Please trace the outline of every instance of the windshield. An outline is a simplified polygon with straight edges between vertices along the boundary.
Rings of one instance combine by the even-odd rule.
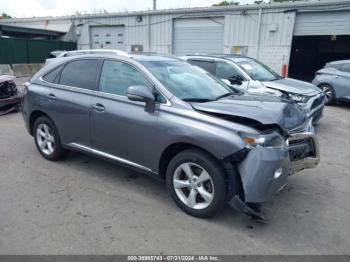
[[[211,101],[233,94],[231,90],[226,85],[226,84],[212,76],[204,70],[181,61],[140,61],[170,92],[179,98],[186,101],[195,101],[202,102]]]
[[[265,65],[255,60],[247,58],[234,58],[233,61],[239,65],[253,80],[266,81],[271,81],[281,79],[281,76],[280,76],[275,72],[271,69]]]

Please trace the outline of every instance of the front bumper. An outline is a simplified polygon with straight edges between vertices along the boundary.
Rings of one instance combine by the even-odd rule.
[[[305,103],[299,103],[299,104],[304,110],[308,119],[313,119],[313,123],[317,123],[321,118],[323,114],[323,110],[325,105],[325,96],[323,93],[319,93],[319,94],[313,96]]]
[[[257,147],[249,151],[244,160],[238,164],[238,168],[242,182],[244,194],[244,202],[249,203],[262,203],[272,200],[276,193],[286,185],[289,175],[291,175],[302,170],[315,167],[320,162],[320,154],[318,141],[315,135],[311,132],[291,134],[287,141],[288,146],[279,148],[257,146]]]
[[[22,102],[23,96],[22,94],[18,94],[16,95],[8,98],[2,99],[0,99],[0,115],[2,115],[10,112],[14,110],[18,110],[20,107]]]

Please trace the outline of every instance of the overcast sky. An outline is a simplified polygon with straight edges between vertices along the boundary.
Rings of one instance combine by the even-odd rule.
[[[152,9],[153,0],[0,0],[0,13],[6,13],[12,16],[17,17],[49,16],[70,15],[76,13],[76,11],[93,13],[93,10],[106,10],[109,12],[131,11]],[[212,6],[211,5],[219,2],[222,0],[157,0],[157,5],[158,9],[194,7]],[[254,3],[254,0],[237,0],[242,4]]]

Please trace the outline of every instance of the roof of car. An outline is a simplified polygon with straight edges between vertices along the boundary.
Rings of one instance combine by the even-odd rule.
[[[228,59],[239,58],[243,58],[252,59],[249,57],[237,54],[189,54],[184,57],[196,57],[200,58],[201,57],[211,58]]]
[[[111,53],[102,53],[100,54],[83,54],[76,56],[67,57],[63,57],[58,61],[66,61],[80,59],[85,58],[83,59],[90,58],[116,58],[128,60],[128,61],[133,60],[141,62],[144,61],[179,61],[178,57],[167,56],[148,54],[138,54],[126,55],[122,55]]]
[[[334,61],[327,63],[330,64],[334,64],[332,65],[336,64],[339,64],[350,63],[350,60],[337,60],[339,61]]]
[[[176,57],[163,55],[143,54],[133,54],[132,57],[133,58],[138,61],[178,61],[180,60]]]

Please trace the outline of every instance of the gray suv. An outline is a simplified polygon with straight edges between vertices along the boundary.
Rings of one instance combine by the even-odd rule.
[[[251,204],[269,201],[286,183],[289,175],[307,168],[312,168],[319,163],[319,149],[316,137],[311,131],[311,124],[300,109],[293,104],[280,102],[277,98],[264,99],[260,97],[239,96],[232,92],[225,83],[199,68],[177,59],[169,57],[136,55],[132,57],[112,55],[85,55],[52,62],[39,71],[26,85],[23,109],[23,116],[29,133],[33,135],[37,148],[44,158],[51,160],[59,160],[69,150],[75,150],[123,164],[141,171],[164,179],[172,197],[178,206],[189,214],[200,217],[207,217],[216,214],[226,203],[253,216],[260,217]]]

